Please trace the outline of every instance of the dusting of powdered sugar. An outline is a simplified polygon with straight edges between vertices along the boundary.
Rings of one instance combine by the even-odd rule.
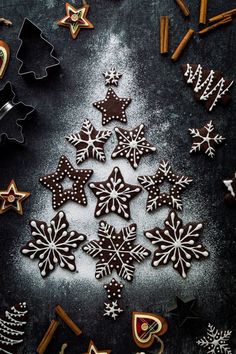
[[[61,130],[54,132],[54,146],[47,153],[48,159],[45,164],[41,175],[53,172],[56,168],[60,155],[65,154],[76,168],[75,158],[76,150],[64,139],[67,135],[79,131],[85,118],[90,119],[96,129],[104,130],[111,129],[114,133],[105,146],[107,160],[104,164],[94,160],[87,160],[78,167],[94,169],[94,173],[90,181],[101,181],[107,178],[115,166],[119,167],[124,178],[127,183],[138,184],[137,176],[155,173],[162,158],[174,162],[174,172],[188,175],[188,171],[178,170],[178,163],[181,159],[176,148],[168,143],[171,126],[169,117],[163,114],[160,101],[154,111],[149,108],[146,93],[140,87],[136,62],[131,57],[131,50],[125,45],[121,34],[108,33],[107,40],[102,49],[98,45],[96,57],[86,58],[84,65],[84,74],[88,76],[87,84],[82,93],[78,84],[73,86],[73,98],[74,102],[64,103],[57,112],[57,118],[62,124]],[[150,289],[160,289],[160,297],[164,297],[167,292],[173,296],[187,288],[207,295],[210,281],[212,285],[217,281],[217,254],[215,238],[221,239],[218,230],[218,225],[209,220],[210,216],[205,198],[201,193],[201,185],[194,183],[183,193],[184,210],[180,215],[185,223],[202,221],[206,224],[200,240],[211,253],[211,257],[203,261],[193,261],[187,279],[183,280],[176,271],[172,269],[172,264],[155,269],[151,267],[151,257],[146,261],[136,265],[133,283],[127,285],[126,295],[139,302],[137,289],[142,285],[143,292],[147,298]],[[23,284],[30,278],[31,286],[31,293],[43,294],[49,287],[63,290],[70,288],[90,289],[91,283],[97,293],[102,286],[100,282],[95,279],[95,260],[80,250],[75,251],[77,269],[77,273],[71,273],[58,267],[45,279],[41,278],[37,263],[21,255],[18,249],[31,238],[29,227],[25,226],[25,230],[20,230],[20,236],[12,252],[12,259]],[[116,145],[116,138],[114,132],[114,126],[123,126],[128,129],[132,129],[143,122],[146,128],[146,139],[158,148],[156,153],[143,157],[138,169],[134,171],[126,159],[111,159],[111,154]],[[123,125],[117,121],[103,127],[101,123],[101,113],[93,107],[92,103],[104,98],[107,90],[102,73],[114,67],[123,74],[115,91],[121,97],[132,97],[132,102],[127,109],[127,125]],[[169,212],[168,208],[163,208],[151,214],[146,212],[145,207],[148,192],[142,191],[130,204],[132,218],[129,223],[115,214],[111,214],[106,217],[106,221],[119,229],[133,222],[137,223],[137,242],[154,251],[153,245],[143,236],[143,231],[158,226],[163,227],[163,223]],[[66,203],[62,208],[66,215],[70,225],[70,230],[76,230],[87,235],[88,240],[97,239],[97,234],[99,219],[94,218],[94,212],[97,200],[86,185],[88,205],[84,207],[72,202]],[[35,203],[30,218],[50,222],[56,212],[51,209],[51,192],[39,184],[34,195]],[[82,73],[75,67],[70,75],[77,78]]]

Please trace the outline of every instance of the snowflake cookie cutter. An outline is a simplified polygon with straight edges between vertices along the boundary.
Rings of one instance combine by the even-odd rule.
[[[25,18],[17,38],[21,41],[21,43],[17,52],[16,57],[21,64],[19,69],[18,74],[23,77],[30,77],[36,80],[40,80],[48,77],[50,71],[60,65],[60,60],[54,55],[55,47],[45,38],[41,29],[31,21],[27,18]],[[43,59],[45,62],[45,56],[42,60],[42,50],[45,55],[43,56],[47,55],[49,63],[43,65]],[[30,56],[32,50],[31,47],[33,47],[34,51]],[[47,50],[44,48],[48,47]]]
[[[13,89],[11,82],[7,82],[4,87],[0,91],[0,141],[1,143],[2,137],[6,137],[7,140],[17,142],[15,143],[23,144],[25,140],[23,133],[23,129],[20,121],[25,121],[29,114],[31,114],[35,109],[35,107],[26,104],[21,101],[16,101],[16,95]],[[18,118],[15,117],[18,115]]]

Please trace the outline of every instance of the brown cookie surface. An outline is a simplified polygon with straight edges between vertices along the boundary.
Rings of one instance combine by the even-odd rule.
[[[148,191],[148,197],[146,207],[147,212],[151,212],[165,205],[178,210],[182,210],[183,204],[182,206],[181,194],[193,180],[189,177],[183,176],[179,176],[174,173],[173,172],[169,162],[164,160],[162,160],[157,171],[155,175],[147,176],[139,176],[138,180],[143,187]],[[170,183],[169,192],[161,192],[161,187],[165,181],[166,182]]]
[[[78,133],[72,134],[67,137],[66,136],[66,140],[73,145],[76,149],[76,161],[78,165],[87,159],[92,158],[102,162],[105,162],[106,159],[104,151],[104,146],[107,140],[108,140],[112,133],[111,131],[97,131],[90,121],[86,119],[83,124],[80,132]]]
[[[188,223],[187,225],[183,225],[183,221],[178,216],[174,210],[169,213],[169,215],[165,221],[165,228],[161,229],[157,227],[151,230],[144,232],[145,235],[157,248],[154,254],[152,263],[153,267],[157,267],[161,265],[165,265],[173,261],[173,268],[176,269],[183,278],[187,278],[187,273],[191,266],[192,259],[197,259],[208,257],[209,253],[198,241],[201,231],[203,227],[202,223]]]
[[[43,177],[39,180],[43,186],[51,190],[52,194],[52,203],[53,209],[57,209],[62,206],[65,202],[69,200],[77,202],[78,204],[85,205],[87,204],[87,199],[84,190],[84,186],[91,176],[94,170],[84,169],[76,169],[72,166],[67,157],[62,155],[59,161],[58,166],[55,172]],[[72,187],[69,189],[64,189],[62,183],[67,176],[72,182]]]
[[[101,113],[102,111],[102,124],[104,125],[108,123],[112,120],[117,120],[121,122],[126,123],[127,121],[125,110],[128,106],[130,104],[131,100],[130,98],[121,98],[116,95],[115,91],[111,88],[109,88],[106,95],[105,99],[94,103],[93,104]]]
[[[114,150],[112,154],[112,158],[123,157],[127,158],[133,168],[136,169],[138,166],[142,156],[146,155],[155,151],[157,149],[147,141],[144,136],[145,135],[144,130],[144,126],[145,125],[141,124],[132,130],[127,130],[120,128],[116,127],[115,130],[117,137],[118,141],[118,145]]]
[[[199,64],[182,64],[182,69],[186,83],[193,86],[194,94],[197,100],[205,102],[206,110],[212,111],[216,104],[220,103],[224,105],[228,103],[230,99],[230,93],[229,91],[234,82],[235,81],[226,79],[222,76],[221,72],[212,70],[205,69]]]

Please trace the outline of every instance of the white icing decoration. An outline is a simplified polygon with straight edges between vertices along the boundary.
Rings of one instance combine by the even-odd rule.
[[[200,97],[200,100],[206,101],[211,98],[212,94],[214,96],[217,90],[217,93],[215,97],[212,104],[209,109],[209,111],[213,111],[212,110],[219,100],[220,99],[228,92],[230,87],[233,85],[234,81],[230,81],[228,85],[225,84],[226,80],[222,77],[218,80],[214,87],[212,85],[215,78],[215,73],[212,69],[209,73],[209,74],[206,79],[202,83],[203,69],[200,63],[194,73],[191,65],[187,63],[187,68],[184,74],[185,77],[188,77],[187,82],[192,84],[197,77],[197,81],[193,91],[197,93],[203,89],[205,89]]]
[[[63,268],[67,268],[68,270],[73,271],[76,269],[75,264],[75,257],[71,253],[72,249],[79,247],[80,243],[85,240],[85,236],[74,231],[70,232],[67,231],[68,227],[69,226],[64,212],[59,212],[51,221],[50,227],[42,228],[42,222],[38,221],[31,222],[31,232],[35,239],[34,241],[30,241],[26,246],[22,248],[21,252],[32,259],[37,257],[41,260],[38,264],[43,277],[52,271],[57,263]]]
[[[227,330],[225,331],[216,329],[214,326],[209,323],[208,325],[207,332],[206,336],[204,336],[196,342],[197,344],[198,345],[206,349],[207,353],[210,354],[216,354],[221,353],[228,354],[232,354],[231,347],[230,349],[228,341],[229,342],[232,332],[233,331]]]
[[[122,76],[123,75],[118,72],[117,72],[115,68],[112,68],[112,69],[103,73],[103,74],[105,78],[105,85],[113,85],[118,86],[118,82],[119,80]]]
[[[84,122],[80,133],[73,134],[69,135],[66,139],[74,146],[75,146],[77,150],[76,155],[76,160],[77,164],[79,164],[90,157],[94,158],[100,161],[104,162],[106,159],[103,148],[104,144],[111,135],[111,131],[97,131],[92,124],[87,118]],[[84,134],[87,137],[83,137]]]
[[[235,191],[233,188],[233,184],[232,186],[233,181],[232,179],[230,180],[224,180],[223,182],[227,188],[230,193],[232,197],[236,198]],[[236,172],[235,174],[235,179],[236,177]]]
[[[144,125],[142,124],[138,126],[138,127],[131,131],[117,128],[114,129],[117,135],[118,140],[118,144],[113,153],[112,154],[112,158],[120,157],[125,156],[129,161],[133,168],[137,168],[140,161],[141,157],[145,154],[156,151],[156,148],[149,143],[144,137]]]
[[[14,354],[16,351],[16,346],[23,342],[24,331],[20,330],[26,325],[25,317],[28,312],[26,308],[26,303],[21,303],[18,310],[14,305],[9,311],[5,311],[5,319],[0,319],[0,352],[3,352],[7,354]]]
[[[165,227],[164,231],[158,228],[145,232],[145,236],[151,240],[152,244],[158,247],[154,254],[153,262],[153,266],[157,267],[160,265],[165,265],[171,261],[172,261],[174,266],[183,278],[186,278],[188,269],[191,265],[191,261],[193,258],[198,259],[201,257],[207,257],[210,253],[200,244],[196,242],[199,237],[203,226],[201,223],[190,223],[185,226],[183,226],[182,220],[178,217],[176,212],[172,211],[165,222]]]
[[[226,139],[218,134],[213,134],[214,130],[215,130],[212,121],[210,121],[210,122],[205,125],[207,126],[204,126],[205,130],[205,134],[201,134],[201,129],[189,129],[190,134],[193,138],[197,138],[197,141],[194,141],[190,151],[190,153],[200,151],[201,151],[202,148],[208,156],[212,158],[215,156],[215,150],[214,146],[220,144]],[[206,149],[202,146],[207,143],[207,149]]]
[[[115,167],[107,181],[102,182],[98,183],[90,183],[90,187],[93,191],[95,195],[98,199],[96,210],[96,216],[98,216],[112,212],[116,212],[120,216],[128,219],[130,216],[128,204],[131,199],[142,190],[140,187],[133,185],[126,185],[120,171],[118,167]]]
[[[117,302],[117,300],[114,301],[110,303],[104,303],[105,307],[104,311],[105,311],[103,316],[108,316],[116,320],[119,315],[123,312],[123,309],[120,308]]]
[[[118,233],[114,227],[104,221],[100,223],[98,233],[99,241],[93,240],[84,246],[82,249],[92,257],[101,259],[97,262],[95,275],[97,279],[99,279],[112,273],[113,269],[117,270],[118,275],[128,281],[132,280],[135,269],[133,265],[133,261],[140,262],[150,255],[150,252],[140,244],[132,245],[136,238],[136,225],[134,224],[124,228]]]

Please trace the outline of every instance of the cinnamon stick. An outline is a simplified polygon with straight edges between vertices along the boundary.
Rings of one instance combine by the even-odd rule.
[[[59,322],[55,320],[52,320],[48,328],[36,351],[39,354],[43,354],[46,350],[59,324]]]
[[[168,53],[169,41],[169,20],[168,16],[161,16],[160,19],[160,52],[161,54],[165,54]]]
[[[200,24],[206,24],[207,20],[207,10],[208,0],[201,0],[200,10],[199,23]]]
[[[205,28],[199,32],[199,35],[204,35],[213,30],[223,25],[225,25],[232,22],[232,18],[233,17],[229,16],[227,17],[221,21],[217,22],[214,24]]]
[[[175,62],[176,61],[178,60],[184,49],[190,40],[194,33],[194,30],[190,28],[185,35],[174,52],[171,58],[171,60]]]
[[[59,304],[57,307],[56,305],[55,311],[58,315],[68,326],[78,337],[82,332],[79,327],[75,324],[65,311]]]
[[[191,14],[190,13],[189,8],[188,7],[186,3],[185,4],[185,0],[175,0],[177,4],[186,18],[187,17]]]
[[[236,14],[236,8],[234,9],[233,9],[229,11],[222,13],[213,17],[208,20],[210,24],[211,23],[218,22],[218,21],[223,20],[223,19],[231,16],[235,16]]]

